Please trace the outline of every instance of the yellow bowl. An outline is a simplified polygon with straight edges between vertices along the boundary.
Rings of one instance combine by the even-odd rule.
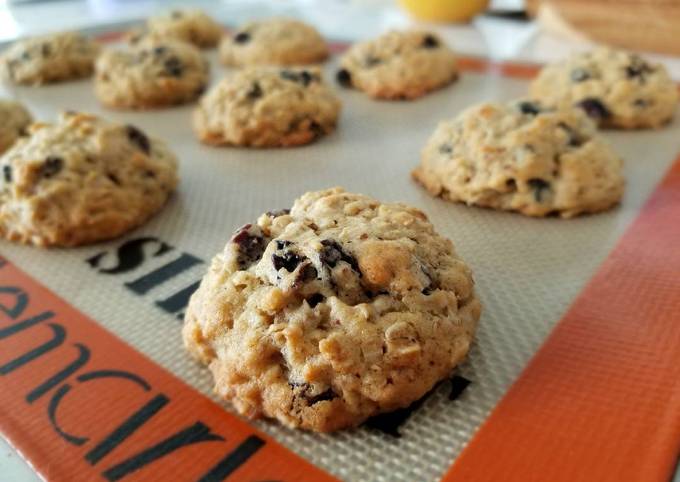
[[[420,20],[438,22],[466,22],[470,20],[479,13],[485,10],[490,0],[398,0],[401,4],[411,15]]]

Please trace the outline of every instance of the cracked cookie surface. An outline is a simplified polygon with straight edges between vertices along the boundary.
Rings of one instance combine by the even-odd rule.
[[[594,120],[603,127],[628,128],[654,128],[659,127],[670,121],[676,110],[678,102],[678,89],[663,65],[650,62],[635,54],[604,48],[576,55],[563,61],[544,67],[530,86],[530,96],[539,100],[546,106],[561,107],[579,106]]]
[[[22,138],[0,158],[0,235],[13,241],[44,246],[74,246],[114,238],[143,223],[163,206],[177,183],[177,162],[175,157],[161,141],[149,137],[134,126],[110,123],[91,115],[79,113],[64,113],[55,124],[35,123],[29,127],[28,137]]]
[[[30,114],[22,104],[15,101],[4,99],[0,99],[0,155],[4,152],[21,136],[26,134],[26,130],[32,119]]]
[[[436,34],[422,31],[390,31],[373,40],[356,43],[342,56],[339,69],[336,76],[338,83],[346,87],[353,87],[363,91],[372,97],[386,99],[414,99],[453,82],[458,76],[455,54]]]
[[[228,145],[262,147],[282,147],[306,144],[334,130],[340,110],[340,101],[323,80],[319,69],[254,67],[232,73],[206,93],[201,99],[194,113],[193,123],[195,131],[202,142],[214,145]]]
[[[126,50],[105,50],[96,62],[95,89],[96,96],[105,105],[116,108],[140,109],[171,106],[190,102],[198,98],[204,91],[209,81],[209,63],[197,48],[184,42],[170,40],[148,39]]]
[[[323,62],[329,56],[329,50],[326,42],[315,28],[301,21],[285,18],[272,18],[264,20],[250,22],[242,26],[232,35],[225,37],[220,44],[219,51],[219,56],[222,63],[229,66],[274,65],[302,65]]]
[[[469,267],[457,256],[451,242],[438,234],[423,212],[405,205],[384,203],[336,188],[306,194],[294,202],[292,209],[266,213],[254,223],[241,227],[214,260],[187,309],[183,334],[186,348],[213,372],[216,392],[247,417],[272,417],[289,426],[318,431],[330,431],[358,425],[372,415],[408,406],[449,375],[467,354],[481,310]]]
[[[582,213],[590,213],[605,210],[618,203],[622,196],[624,188],[621,159],[598,134],[594,123],[579,109],[571,107],[557,110],[544,108],[536,102],[521,101],[505,104],[484,103],[469,109],[453,120],[440,123],[423,150],[420,164],[412,174],[431,194],[448,200],[497,209],[516,211],[532,216],[558,215],[566,218]]]
[[[0,61],[3,77],[17,84],[28,85],[40,85],[87,77],[93,73],[94,63],[100,49],[99,45],[92,40],[77,33],[71,32],[63,32],[19,40],[0,55]]]

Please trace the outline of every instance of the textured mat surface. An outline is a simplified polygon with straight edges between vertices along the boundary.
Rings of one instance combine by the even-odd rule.
[[[473,269],[484,308],[476,343],[460,374],[473,381],[456,401],[448,401],[448,386],[442,385],[402,424],[400,439],[366,427],[327,436],[292,431],[260,420],[255,424],[297,453],[345,480],[380,481],[438,480],[514,380],[638,212],[642,204],[680,150],[679,121],[657,132],[606,133],[607,137],[625,159],[628,187],[622,206],[608,213],[570,220],[536,219],[455,205],[432,198],[410,180],[409,173],[418,161],[419,151],[440,119],[451,117],[470,104],[490,99],[505,100],[524,94],[526,81],[469,74],[464,74],[458,84],[415,102],[375,102],[354,91],[340,91],[344,109],[337,133],[309,147],[281,150],[215,149],[199,145],[190,131],[190,107],[140,113],[106,112],[98,106],[88,82],[33,89],[15,89],[6,93],[26,102],[38,118],[50,119],[63,108],[97,112],[110,118],[134,124],[168,141],[181,160],[179,191],[166,208],[146,226],[115,242],[70,250],[41,250],[0,243],[0,253],[98,322],[201,391],[211,394],[211,376],[183,352],[180,335],[181,321],[156,305],[199,279],[207,265],[201,262],[139,296],[124,285],[187,253],[205,262],[224,246],[232,231],[268,210],[286,207],[303,192],[337,185],[387,201],[402,201],[422,208],[440,232],[453,240],[457,249]],[[107,274],[99,271],[118,265],[114,251],[127,240],[153,236],[175,248],[153,257],[157,243],[147,243],[143,264],[122,274]],[[87,260],[103,252],[96,270]],[[215,64],[214,81],[224,72]]]

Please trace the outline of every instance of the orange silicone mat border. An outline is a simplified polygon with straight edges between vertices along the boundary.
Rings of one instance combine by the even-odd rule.
[[[672,350],[680,344],[680,324],[675,328],[666,316],[670,307],[680,308],[680,287],[677,283],[680,261],[680,227],[675,221],[680,213],[680,158],[614,250],[533,359],[447,473],[443,481],[546,481],[663,481],[672,471],[680,444],[680,392],[672,384],[680,356]],[[188,478],[232,470],[230,480],[260,479],[325,481],[335,479],[228,412],[151,361],[62,300],[4,259],[0,268],[0,424],[3,433],[36,470],[48,480],[90,481],[97,474],[126,474],[124,480],[170,480],[179,471]],[[497,63],[474,57],[461,57],[461,70],[493,73],[511,77],[531,78],[541,66],[507,62]],[[150,460],[150,447],[167,451],[188,437],[186,430],[196,429],[193,444],[169,451],[177,457],[161,456],[131,473],[124,460]],[[95,417],[90,408],[104,399],[113,400],[106,406],[109,417]],[[611,280],[628,280],[624,287],[611,286]],[[643,307],[650,316],[637,326]],[[108,41],[121,38],[115,33],[99,37]],[[652,251],[644,248],[650,241],[658,243]],[[620,397],[610,406],[612,392]],[[637,255],[645,258],[644,263],[636,263]],[[87,350],[87,360],[78,365]],[[336,50],[347,46],[335,44]]]
[[[3,435],[45,480],[75,482],[97,480],[149,481],[182,479],[214,482],[225,480],[332,481],[336,479],[282,446],[187,385],[74,308],[5,259],[0,258],[0,427]]]
[[[680,156],[616,246],[519,377],[493,411],[445,476],[442,481],[569,482],[658,482],[671,480],[680,450],[680,251]]]

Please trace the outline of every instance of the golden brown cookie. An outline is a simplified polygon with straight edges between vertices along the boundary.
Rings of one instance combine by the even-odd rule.
[[[654,128],[662,126],[671,120],[676,110],[678,102],[678,89],[663,65],[646,61],[636,54],[604,48],[575,55],[561,62],[545,67],[530,86],[530,95],[548,106],[570,107],[579,106],[594,120],[602,126],[628,129],[639,128]]]
[[[421,163],[412,174],[431,194],[448,200],[497,209],[517,211],[530,216],[558,215],[567,218],[583,213],[591,213],[608,209],[620,201],[624,188],[621,159],[598,134],[595,125],[578,108],[552,109],[544,108],[536,102],[521,101],[505,104],[484,103],[471,108],[452,120],[441,123],[427,143],[422,153]]]
[[[275,65],[281,66],[292,65],[302,65],[322,62],[328,57],[329,53],[327,44],[318,31],[308,24],[297,20],[285,18],[272,18],[268,19],[250,22],[238,28],[234,34],[224,38],[219,47],[219,53],[222,63],[229,66]]]
[[[290,209],[264,214],[256,222],[238,229],[223,251],[215,257],[197,292],[192,296],[186,314],[183,334],[186,348],[213,372],[216,392],[246,417],[272,417],[289,426],[317,431],[331,431],[358,425],[372,415],[405,407],[422,397],[439,381],[449,376],[468,351],[481,311],[470,270],[456,254],[451,242],[438,234],[423,212],[402,204],[384,204],[372,198],[337,188],[304,194]]]
[[[390,31],[373,40],[356,43],[342,57],[340,63],[341,67],[337,74],[337,80],[341,85],[362,90],[372,97],[383,99],[414,99],[453,82],[458,76],[456,58],[452,50],[446,46],[442,39],[432,33],[420,31]]]
[[[63,32],[24,39],[16,42],[8,49],[0,55],[0,67],[3,77],[16,84],[29,85],[40,85],[76,79],[90,76],[94,68],[94,63],[100,48],[98,44],[92,40],[77,33],[71,32]]]
[[[201,10],[195,9],[176,9],[150,17],[147,22],[147,32],[142,33],[142,37],[147,33],[151,38],[178,40],[190,43],[200,48],[211,48],[216,46],[223,34],[223,27]],[[135,41],[134,36],[131,40]]]
[[[194,115],[194,129],[200,140],[206,144],[262,147],[282,147],[306,144],[334,130],[340,110],[340,101],[323,80],[319,69],[257,67],[235,72],[225,78],[202,97]]]
[[[98,98],[104,105],[115,108],[142,109],[171,106],[190,102],[198,98],[204,91],[209,81],[209,64],[197,48],[184,42],[165,39],[148,39],[126,50],[106,50],[98,59],[96,64],[95,91]]]
[[[88,114],[66,112],[55,124],[35,123],[29,129],[29,136],[21,139],[0,158],[0,165],[3,175],[0,179],[0,235],[10,240],[43,246],[74,246],[114,238],[142,224],[162,207],[177,184],[177,160],[163,142],[149,137],[133,126],[110,123]]]

